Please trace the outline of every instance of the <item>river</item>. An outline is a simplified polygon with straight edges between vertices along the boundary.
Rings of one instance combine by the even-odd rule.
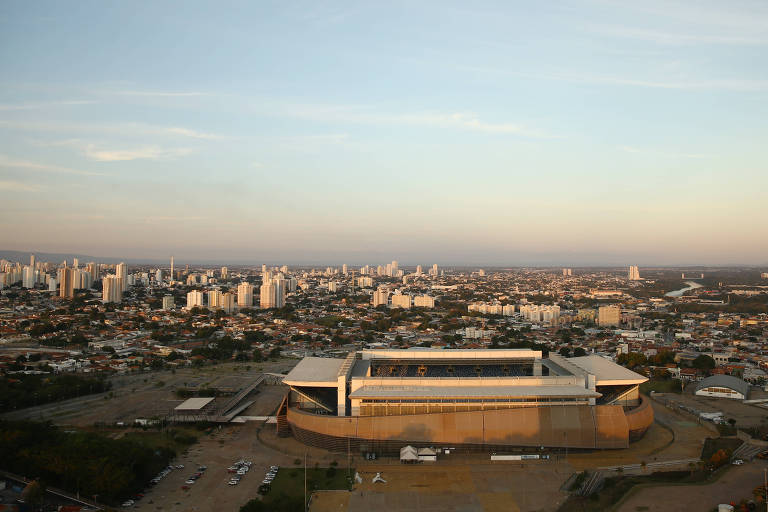
[[[688,286],[684,288],[666,293],[665,296],[668,297],[679,297],[689,290],[695,289],[703,287],[703,285],[692,281],[684,281]]]

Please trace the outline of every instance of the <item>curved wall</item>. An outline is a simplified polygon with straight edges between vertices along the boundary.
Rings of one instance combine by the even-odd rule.
[[[626,448],[630,439],[630,423],[621,405],[542,407],[395,416],[340,417],[310,414],[294,408],[288,408],[287,419],[296,438],[307,444],[334,450],[346,450],[349,444],[362,445],[400,446],[404,443],[424,445],[456,445],[480,447],[538,446],[581,448]],[[653,420],[652,409],[649,422],[646,412],[634,416],[632,426],[641,435]]]
[[[635,441],[641,438],[654,421],[654,413],[650,401],[647,397],[640,395],[641,402],[639,406],[624,412],[628,422],[629,438],[630,441]]]

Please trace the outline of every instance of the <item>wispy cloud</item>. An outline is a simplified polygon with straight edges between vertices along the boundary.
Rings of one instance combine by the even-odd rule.
[[[0,191],[25,192],[34,192],[40,189],[35,186],[26,183],[15,181],[4,180],[0,180]]]
[[[62,101],[36,102],[27,102],[15,104],[0,104],[0,111],[11,111],[32,110],[53,108],[63,106],[75,106],[95,104],[100,102],[93,100],[66,100]]]
[[[121,91],[115,91],[110,94],[125,96],[152,97],[158,97],[162,98],[177,97],[183,98],[184,97],[190,97],[209,96],[210,93],[194,91],[148,91],[126,90]]]
[[[488,133],[505,134],[536,138],[559,138],[541,130],[518,123],[501,122],[497,123],[481,120],[475,113],[461,112],[441,112],[383,113],[377,108],[365,105],[325,105],[280,104],[267,114],[290,117],[332,123],[384,124],[399,125],[428,126],[476,131]]]
[[[138,123],[120,123],[110,124],[66,122],[54,122],[50,121],[38,122],[0,120],[0,126],[20,130],[60,132],[75,133],[87,133],[110,134],[138,137],[159,136],[182,137],[205,140],[218,140],[228,138],[225,136],[212,133],[202,132],[183,127],[173,126],[161,126]]]
[[[104,176],[108,174],[98,172],[86,171],[68,168],[55,165],[45,164],[24,160],[14,159],[0,153],[0,167],[22,169],[33,171],[56,173],[89,176]]]
[[[768,90],[768,80],[756,79],[720,79],[698,78],[683,76],[672,78],[667,77],[663,79],[655,78],[641,78],[628,76],[608,75],[580,72],[512,71],[508,69],[470,66],[462,66],[461,69],[468,71],[533,79],[538,80],[549,80],[559,82],[624,86],[679,90],[719,90],[743,92],[752,92]]]
[[[708,154],[684,153],[668,152],[652,150],[652,149],[639,148],[632,146],[622,145],[617,148],[626,153],[650,155],[677,158],[705,159],[713,156]]]
[[[88,144],[83,147],[83,152],[86,157],[92,160],[103,162],[126,161],[145,159],[156,160],[173,158],[183,156],[190,154],[192,150],[188,148],[162,148],[158,146],[147,146],[130,149],[104,149],[100,148],[94,144]]]
[[[745,34],[744,32],[732,34],[719,34],[708,31],[703,31],[696,33],[677,31],[662,31],[622,26],[605,26],[599,25],[588,28],[591,32],[602,35],[627,39],[633,39],[662,44],[681,45],[704,44],[745,45],[768,45],[768,37],[765,33],[761,34]]]

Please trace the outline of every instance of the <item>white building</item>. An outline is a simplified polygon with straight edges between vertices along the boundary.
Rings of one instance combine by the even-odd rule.
[[[219,290],[212,290],[207,292],[208,308],[211,309],[219,309],[222,305],[222,292]]]
[[[387,306],[389,298],[389,292],[384,288],[379,287],[373,294],[372,303],[374,307],[382,305]]]
[[[191,309],[194,307],[203,307],[203,292],[196,290],[187,293],[187,303],[186,308]]]
[[[414,297],[413,302],[414,307],[421,307],[430,309],[435,307],[435,301],[433,297],[426,295],[420,295]]]
[[[249,283],[245,282],[241,282],[237,288],[237,303],[240,308],[245,308],[253,306],[253,296],[254,286]]]
[[[170,310],[174,308],[175,306],[174,297],[171,295],[165,295],[162,300],[162,309],[165,310]]]
[[[333,281],[329,281],[327,287],[328,285],[328,291],[332,293],[338,292],[337,291],[337,282]]]
[[[396,293],[391,296],[391,303],[392,308],[396,308],[411,309],[411,296],[407,294]]]
[[[108,275],[102,279],[102,302],[107,303],[118,303],[122,301],[122,286],[121,279],[115,275]]]

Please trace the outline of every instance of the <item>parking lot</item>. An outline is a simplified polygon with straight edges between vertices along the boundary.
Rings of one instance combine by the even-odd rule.
[[[174,470],[164,478],[155,486],[148,489],[143,499],[133,506],[134,509],[160,511],[196,511],[235,510],[257,495],[258,489],[271,466],[292,466],[294,458],[276,451],[261,444],[257,438],[257,430],[262,424],[255,422],[249,422],[243,425],[226,426],[209,436],[204,437],[185,454],[174,461],[174,465],[182,464],[186,467],[181,470]],[[228,469],[236,462],[242,460],[251,462],[250,470],[242,476],[237,485],[229,485],[233,475]],[[186,484],[189,477],[202,465],[208,466],[201,477],[192,484]],[[275,428],[270,425],[264,428]]]

